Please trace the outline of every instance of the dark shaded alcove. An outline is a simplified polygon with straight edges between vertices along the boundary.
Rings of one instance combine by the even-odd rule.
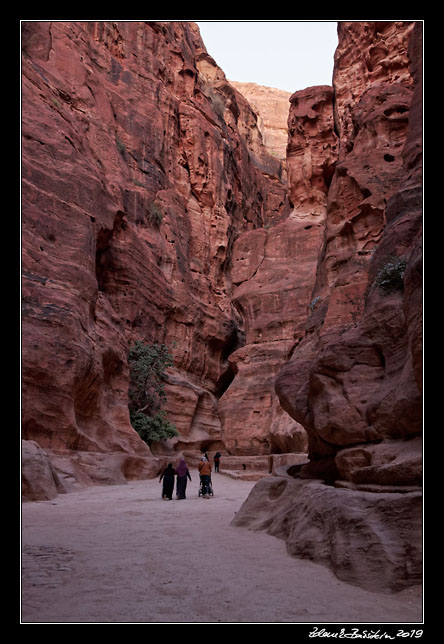
[[[219,398],[225,393],[233,381],[235,377],[235,373],[231,365],[228,365],[227,369],[223,372],[216,383],[215,395]]]
[[[112,229],[105,228],[101,228],[98,232],[96,240],[95,269],[96,276],[99,291],[106,292],[107,288],[107,278],[112,262],[112,251],[113,239],[116,237],[120,230],[125,229],[124,214],[122,211],[118,211],[115,217]]]

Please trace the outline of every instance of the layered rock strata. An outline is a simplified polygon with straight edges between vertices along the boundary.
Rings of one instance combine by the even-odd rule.
[[[315,87],[297,92],[291,96],[287,158],[291,212],[285,220],[271,226],[241,234],[233,247],[233,304],[242,322],[246,345],[229,356],[229,362],[235,376],[232,384],[220,401],[220,412],[225,443],[231,454],[266,454],[272,452],[305,452],[307,448],[307,436],[304,428],[283,411],[275,392],[275,380],[281,368],[304,337],[307,311],[310,303],[325,226],[327,190],[337,157],[337,140],[333,126],[333,93],[331,87]]]
[[[421,555],[422,527],[421,523],[422,496],[420,491],[408,491],[403,494],[392,492],[381,494],[360,491],[340,490],[327,486],[320,481],[294,479],[289,477],[276,476],[261,479],[256,485],[232,522],[233,526],[247,528],[254,531],[264,531],[286,542],[287,551],[293,556],[312,560],[327,566],[343,581],[362,587],[372,592],[393,593],[421,583],[422,573]]]
[[[175,358],[166,378],[167,414],[181,432],[170,450],[227,448],[232,454],[249,455],[305,451],[308,439],[310,461],[301,474],[336,481],[338,494],[348,494],[344,488],[415,487],[421,479],[422,282],[421,277],[421,24],[409,23],[339,23],[333,87],[308,88],[290,96],[287,151],[288,194],[283,164],[266,150],[267,129],[253,108],[208,55],[194,23],[90,22],[23,23],[23,195],[23,399],[24,452],[45,468],[48,494],[81,483],[122,482],[129,478],[155,476],[165,457],[160,451],[155,457],[129,425],[127,348],[134,339],[167,343]]]
[[[392,483],[417,484],[422,441],[411,441],[422,433],[421,374],[421,251],[422,211],[420,154],[421,140],[420,23],[340,23],[334,73],[334,129],[338,136],[338,157],[327,193],[325,233],[303,339],[277,378],[277,390],[282,406],[308,431],[310,463],[304,474],[365,483],[382,481],[393,462]],[[400,453],[406,454],[406,471],[397,478]],[[411,444],[404,451],[404,440]]]
[[[128,411],[128,348],[131,341],[165,342],[175,357],[167,379],[168,413],[181,432],[181,446],[219,445],[222,438],[217,402],[227,386],[228,355],[243,342],[231,304],[231,267],[234,241],[244,231],[251,231],[282,215],[287,203],[280,162],[266,153],[255,113],[207,53],[194,23],[94,22],[24,22],[23,26],[22,147],[23,348],[22,361],[23,397],[23,438],[36,441],[56,463],[68,488],[72,480],[109,481],[134,476],[154,476],[161,464],[130,426]]]
[[[236,88],[247,100],[259,116],[258,123],[262,136],[264,144],[271,154],[285,163],[288,134],[288,129],[287,125],[288,117],[290,93],[284,90],[262,86],[255,83],[250,83],[230,81],[230,84]]]
[[[283,408],[308,432],[308,462],[292,466],[280,476],[260,480],[236,516],[233,525],[266,531],[285,540],[289,554],[327,564],[339,578],[376,592],[395,592],[422,582],[422,205],[422,109],[422,23],[339,23],[333,82],[333,108],[337,158],[328,177],[315,173],[328,187],[317,194],[324,197],[323,237],[303,335],[276,379],[276,390]],[[303,153],[296,156],[295,184],[290,187],[291,200],[309,203],[316,192],[304,190]],[[299,110],[300,101],[292,99],[292,110]]]

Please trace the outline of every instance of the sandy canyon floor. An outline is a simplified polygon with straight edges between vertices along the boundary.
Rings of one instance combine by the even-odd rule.
[[[255,483],[233,480],[221,474],[213,474],[214,497],[207,500],[198,497],[198,474],[192,471],[192,482],[188,482],[187,500],[161,500],[161,485],[157,480],[137,481],[121,486],[94,487],[62,495],[51,501],[24,503],[22,509],[22,623],[257,623],[368,624],[421,622],[422,598],[420,588],[411,588],[394,595],[376,594],[339,581],[325,566],[287,556],[284,542],[268,535],[230,526],[231,521]]]

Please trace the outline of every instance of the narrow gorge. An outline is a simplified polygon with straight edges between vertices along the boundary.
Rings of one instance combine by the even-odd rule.
[[[189,22],[27,22],[22,23],[22,493],[25,500],[49,499],[82,486],[124,483],[133,479],[155,478],[168,459],[218,450],[228,457],[287,456],[287,472],[259,480],[235,520],[237,524],[284,538],[291,554],[327,564],[343,579],[373,590],[393,592],[421,582],[422,496],[422,22],[339,22],[332,85],[302,88],[292,94],[247,83],[231,82],[207,51],[196,24]],[[179,436],[149,447],[131,426],[128,404],[130,346],[136,341],[166,344],[175,362],[165,373],[166,414]]]

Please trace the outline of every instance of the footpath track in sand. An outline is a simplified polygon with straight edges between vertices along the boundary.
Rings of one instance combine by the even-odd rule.
[[[21,623],[283,623],[342,624],[421,623],[422,600],[419,588],[411,588],[394,595],[378,594],[341,582],[324,566],[288,556],[282,541],[264,533],[255,533],[229,525],[255,483],[230,479],[222,474],[213,474],[214,497],[209,499],[198,498],[198,473],[192,470],[192,482],[188,482],[187,500],[161,500],[161,485],[158,480],[134,481],[125,485],[87,488],[43,502],[25,502],[22,507],[22,552]]]

